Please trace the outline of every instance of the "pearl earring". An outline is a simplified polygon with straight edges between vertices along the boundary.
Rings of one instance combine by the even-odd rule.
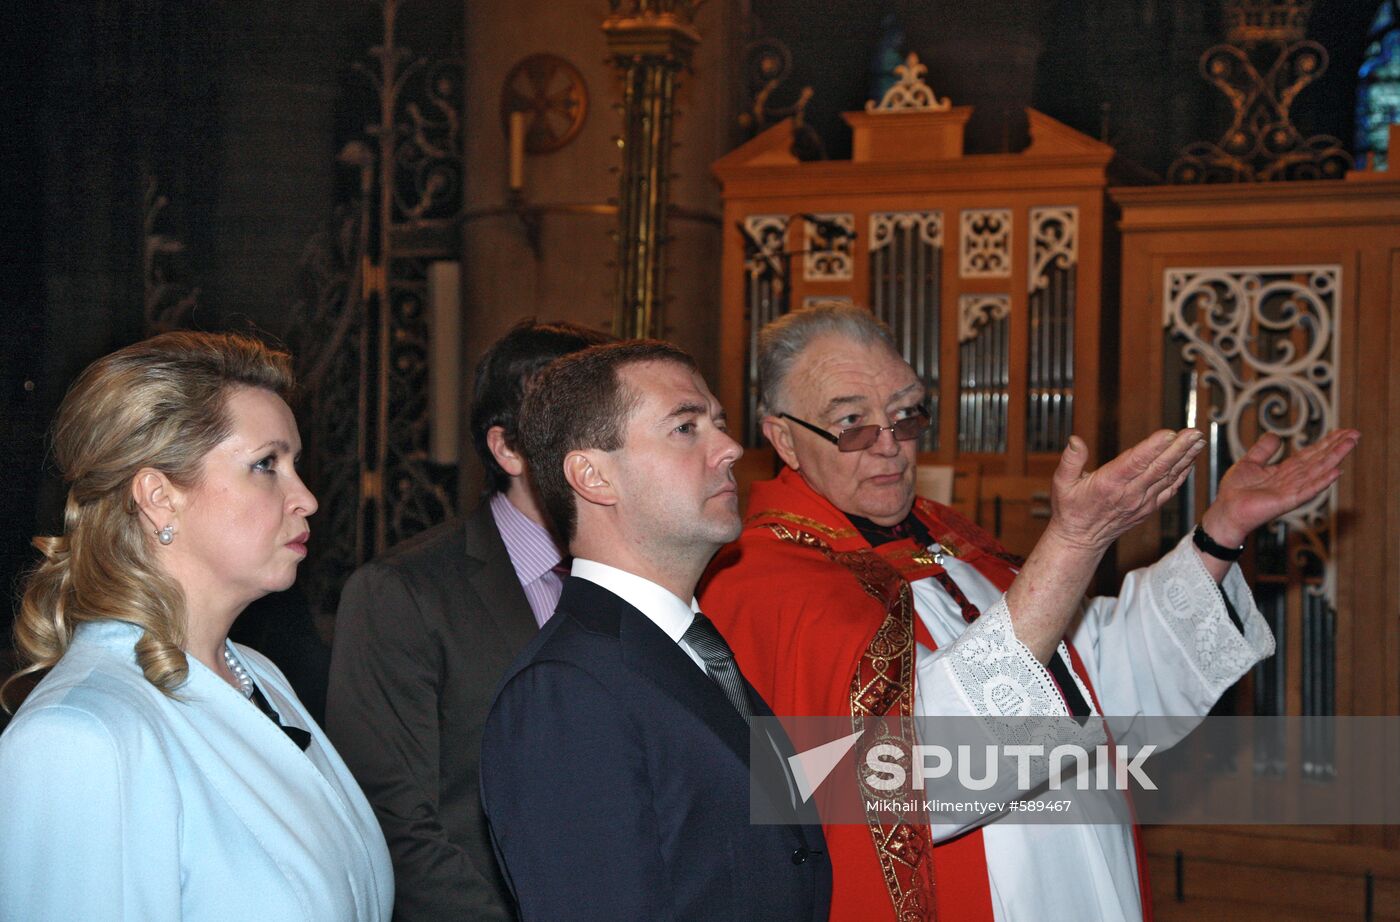
[[[157,540],[162,545],[167,546],[173,543],[175,531],[173,524],[167,524],[157,532]]]

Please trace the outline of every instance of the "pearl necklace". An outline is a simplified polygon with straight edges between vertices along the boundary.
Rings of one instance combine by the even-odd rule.
[[[247,698],[251,698],[254,691],[254,683],[243,665],[226,645],[223,649],[223,657],[226,664],[233,674],[238,686],[238,690]]]

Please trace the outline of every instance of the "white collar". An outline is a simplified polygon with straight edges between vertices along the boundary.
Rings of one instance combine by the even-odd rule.
[[[694,619],[694,613],[700,610],[697,602],[693,597],[688,604],[670,591],[650,580],[632,573],[596,561],[574,557],[570,574],[594,583],[612,592],[642,612],[675,642],[679,642]]]

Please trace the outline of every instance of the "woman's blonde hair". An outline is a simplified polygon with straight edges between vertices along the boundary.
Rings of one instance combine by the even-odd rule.
[[[141,515],[132,493],[132,480],[143,467],[161,471],[182,489],[198,484],[205,455],[231,433],[227,396],[242,387],[264,388],[287,400],[293,385],[289,355],[241,335],[182,332],[165,333],[98,359],[79,376],[63,400],[53,429],[53,458],[68,487],[62,535],[33,539],[44,558],[27,577],[13,636],[22,668],[0,688],[0,701],[8,710],[15,680],[51,669],[68,649],[78,624],[113,619],[134,624],[144,631],[136,646],[137,661],[148,680],[168,695],[184,681],[189,667],[182,649],[185,626],[185,601],[180,586],[157,565],[153,550],[155,529]]]

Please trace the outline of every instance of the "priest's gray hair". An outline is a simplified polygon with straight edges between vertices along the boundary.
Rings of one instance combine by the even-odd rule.
[[[813,340],[829,335],[844,336],[862,345],[883,344],[898,356],[899,352],[889,327],[867,310],[855,305],[825,305],[800,310],[785,315],[765,326],[758,335],[759,415],[775,415],[787,406],[788,395],[783,391],[786,380],[796,361]]]

